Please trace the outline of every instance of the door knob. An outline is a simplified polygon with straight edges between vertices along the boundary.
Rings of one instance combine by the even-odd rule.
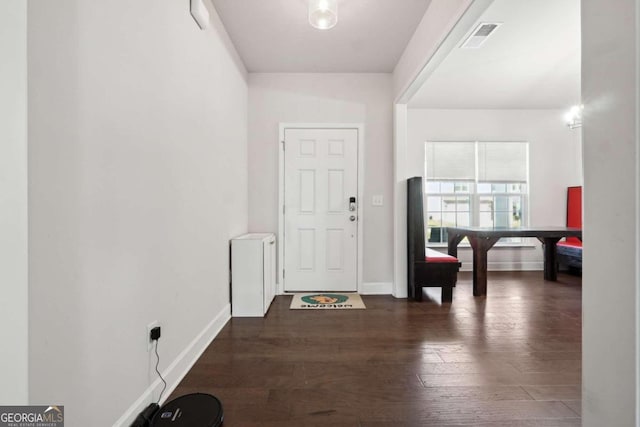
[[[355,215],[351,215],[349,218],[352,222],[356,220],[356,216]]]

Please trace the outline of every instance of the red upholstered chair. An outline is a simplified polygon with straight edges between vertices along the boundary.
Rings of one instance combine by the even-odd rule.
[[[557,243],[557,256],[559,267],[564,266],[568,267],[570,271],[581,272],[582,266],[582,241],[575,237],[569,237],[564,241]],[[575,186],[573,187],[568,187],[567,194],[567,219],[566,223],[567,227],[582,228],[582,186]]]

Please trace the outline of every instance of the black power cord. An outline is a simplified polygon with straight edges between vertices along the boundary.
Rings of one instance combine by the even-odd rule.
[[[162,396],[165,390],[166,390],[167,384],[163,377],[158,369],[160,358],[158,352],[158,341],[156,338],[155,343],[155,352],[157,359],[156,365],[155,366],[155,370],[159,377],[163,383],[164,384],[162,390],[156,403],[157,404],[159,405]]]
[[[150,404],[139,414],[131,425],[131,427],[151,427],[151,422],[155,414],[159,409],[159,404],[163,394],[166,390],[167,384],[158,368],[160,359],[158,351],[158,343],[160,336],[160,327],[154,327],[150,333],[150,339],[155,341],[155,352],[157,360],[155,367],[156,372],[163,383],[163,387],[158,398],[157,402]]]

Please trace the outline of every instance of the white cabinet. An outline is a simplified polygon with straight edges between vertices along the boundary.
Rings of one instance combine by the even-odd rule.
[[[276,292],[276,252],[275,235],[271,233],[250,233],[238,237],[231,240],[231,270],[232,280],[231,289],[232,297],[231,304],[233,317],[262,317],[267,312]]]

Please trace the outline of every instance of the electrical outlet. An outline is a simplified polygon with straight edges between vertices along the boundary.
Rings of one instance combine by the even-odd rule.
[[[145,337],[147,346],[147,351],[151,351],[154,345],[152,340],[151,339],[151,330],[155,327],[159,327],[161,326],[159,322],[159,321],[156,320],[147,325],[146,329],[146,333]]]
[[[161,336],[161,327],[159,326],[152,328],[150,333],[150,337],[152,341],[158,341]]]

